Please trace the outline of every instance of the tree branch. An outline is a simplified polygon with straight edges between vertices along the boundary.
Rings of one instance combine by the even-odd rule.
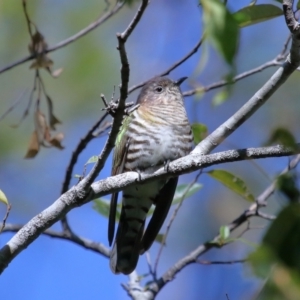
[[[65,178],[62,187],[61,194],[66,193],[69,188],[69,187],[71,180],[74,167],[77,162],[78,158],[80,154],[86,147],[91,140],[95,138],[94,133],[96,129],[100,126],[108,115],[107,111],[92,127],[87,133],[80,141],[76,148],[73,152],[69,163],[65,174]],[[65,233],[74,234],[69,225],[67,219],[66,215],[61,221],[62,226]]]
[[[103,168],[106,161],[109,155],[115,144],[115,140],[122,124],[125,108],[126,107],[125,102],[127,98],[128,92],[128,86],[130,70],[125,47],[125,44],[128,38],[135,28],[140,20],[146,8],[149,3],[149,0],[143,0],[136,14],[125,31],[121,34],[117,33],[118,43],[118,49],[120,54],[121,64],[121,77],[120,96],[117,107],[114,114],[114,118],[111,131],[104,147],[101,153],[98,158],[98,160],[89,174],[79,184],[84,192],[89,192],[90,186],[95,179]]]
[[[192,50],[179,60],[170,67],[164,71],[153,77],[159,77],[168,75],[172,71],[189,59],[190,57],[196,53],[202,44],[202,43],[204,39],[204,34],[197,43]],[[133,91],[145,85],[148,81],[148,80],[147,80],[131,87],[128,91],[128,94],[132,93]],[[150,80],[152,79],[148,79]]]
[[[72,242],[87,249],[102,255],[109,258],[109,254],[110,250],[102,244],[101,243],[97,243],[88,239],[81,237],[67,234],[64,232],[59,232],[49,229],[48,229],[41,233],[52,238],[56,238]],[[16,232],[20,230],[25,225],[10,224],[6,224],[5,228],[2,232]]]
[[[150,285],[147,294],[152,293],[152,297],[148,297],[148,299],[154,299],[156,294],[170,281],[174,279],[175,275],[178,273],[189,264],[197,262],[199,256],[205,253],[212,248],[219,244],[218,242],[221,236],[219,234],[211,240],[199,246],[188,255],[180,260],[166,272],[162,276],[161,278],[151,284]],[[252,204],[249,208],[238,217],[230,223],[227,226],[231,232],[237,228],[244,223],[248,221],[248,219],[254,216],[259,216],[258,209],[261,203],[266,203],[267,200],[275,190],[276,186],[275,182],[267,188],[257,199],[256,203]],[[300,155],[298,155],[289,163],[288,167],[283,170],[281,174],[286,173],[297,166],[300,160]]]
[[[137,179],[141,183],[179,175],[208,167],[217,164],[243,160],[285,156],[295,154],[292,150],[283,146],[272,146],[274,147],[253,148],[238,150],[231,150],[208,155],[192,154],[169,163],[168,172],[163,167],[153,174],[143,176],[139,180],[139,175],[135,172],[128,172],[101,180],[92,184],[90,192],[86,194],[81,185],[73,186],[69,191],[62,195],[50,206],[33,218],[16,233],[0,251],[0,272],[1,274],[11,261],[22,251],[27,247],[47,229],[66,215],[72,209],[82,205],[94,199],[123,189],[128,186],[136,184]]]

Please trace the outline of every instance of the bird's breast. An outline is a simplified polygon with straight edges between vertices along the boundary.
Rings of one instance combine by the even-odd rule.
[[[171,161],[186,155],[191,151],[193,143],[190,126],[187,119],[182,120],[178,120],[177,124],[165,122],[154,122],[140,117],[137,113],[129,126],[127,134],[128,136],[129,143],[127,156],[125,164],[125,169],[130,170],[134,170],[138,169],[144,172],[151,173],[155,172],[159,168],[167,161]]]

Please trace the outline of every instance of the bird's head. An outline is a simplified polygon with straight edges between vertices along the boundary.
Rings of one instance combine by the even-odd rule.
[[[187,77],[180,78],[179,80],[173,81],[166,77],[156,77],[145,84],[140,93],[137,100],[137,104],[143,105],[147,105],[172,104],[173,101],[183,102],[182,94],[180,89],[180,85]]]

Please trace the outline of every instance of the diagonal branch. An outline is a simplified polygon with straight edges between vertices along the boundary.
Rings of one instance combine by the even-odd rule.
[[[114,114],[114,119],[112,124],[112,128],[103,150],[102,151],[98,158],[98,160],[89,174],[79,184],[85,192],[89,191],[90,186],[95,179],[103,168],[106,161],[115,144],[116,137],[122,124],[122,122],[125,110],[125,102],[127,98],[128,94],[128,86],[130,70],[125,47],[125,44],[128,38],[137,25],[141,18],[146,8],[149,3],[149,0],[143,0],[136,14],[125,31],[121,34],[117,33],[118,43],[118,49],[120,54],[121,64],[121,77],[120,96],[117,107]]]
[[[170,67],[164,71],[153,77],[159,77],[168,75],[171,72],[186,61],[192,56],[196,53],[202,44],[204,39],[204,35],[202,35],[202,36],[192,50],[179,60]],[[129,94],[133,92],[135,90],[145,85],[148,81],[148,80],[147,80],[131,87],[128,91]],[[152,79],[148,79],[150,80]]]
[[[45,54],[57,50],[66,46],[84,36],[101,25],[110,18],[118,12],[123,6],[125,2],[126,1],[117,1],[117,2],[113,9],[110,11],[101,16],[94,22],[89,25],[85,28],[79,31],[79,32],[72,36],[47,49],[46,48]],[[35,58],[38,54],[34,55],[35,54],[31,54],[11,64],[0,69],[0,74]]]
[[[33,218],[16,233],[0,251],[0,272],[1,274],[11,261],[22,251],[27,247],[47,229],[66,215],[71,210],[76,207],[80,206],[94,199],[123,189],[128,186],[136,184],[137,179],[140,183],[153,181],[171,176],[175,176],[201,169],[217,164],[242,160],[286,156],[291,155],[295,152],[288,148],[283,146],[272,146],[274,147],[253,148],[247,149],[226,151],[208,155],[192,154],[177,160],[170,163],[167,172],[164,167],[153,174],[147,175],[140,179],[136,172],[128,172],[101,180],[92,184],[90,193],[87,195],[80,184],[71,188],[69,191],[62,195],[50,206]],[[300,143],[298,147],[300,153]]]
[[[162,276],[162,277],[155,282],[151,285],[150,285],[148,293],[152,292],[152,297],[148,299],[154,299],[155,295],[170,281],[184,268],[188,265],[192,263],[198,262],[198,257],[217,245],[221,235],[217,235],[210,241],[199,246],[188,255],[180,260],[166,272]],[[257,203],[253,204],[244,212],[238,217],[230,223],[227,226],[231,232],[237,228],[244,223],[248,221],[248,219],[254,216],[259,216],[258,212],[259,202],[262,203],[262,202],[266,203],[267,199],[273,194],[276,188],[275,183],[272,183],[257,199]],[[300,155],[298,155],[289,163],[288,167],[283,170],[281,174],[285,174],[298,165],[300,161]]]
[[[71,235],[69,235],[64,232],[58,232],[50,229],[46,229],[42,234],[49,237],[69,241],[74,243],[84,248],[95,252],[104,256],[105,257],[109,257],[109,252],[110,250],[102,244],[101,243],[97,243],[91,240],[82,237]],[[10,224],[6,224],[5,229],[1,232],[16,232],[20,230],[24,225]]]

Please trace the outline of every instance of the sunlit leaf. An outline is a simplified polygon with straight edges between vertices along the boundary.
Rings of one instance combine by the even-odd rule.
[[[88,164],[95,163],[98,161],[98,156],[93,156],[91,157],[90,157],[88,161],[87,160],[86,165]]]
[[[0,202],[1,202],[7,205],[9,204],[8,201],[7,197],[6,196],[2,190],[0,188]]]
[[[172,204],[173,205],[178,203],[182,200],[183,196],[185,200],[186,199],[194,194],[202,188],[202,184],[197,183],[193,183],[191,187],[189,184],[182,184],[177,186],[174,198]]]
[[[239,40],[239,28],[237,23],[230,12],[228,11],[226,6],[218,0],[201,0],[203,11],[203,19],[207,38],[221,55],[229,65],[233,66],[234,59],[237,52]]]
[[[226,240],[228,237],[229,239],[230,233],[230,231],[228,226],[221,226],[219,230],[220,235],[221,239]]]
[[[244,181],[236,176],[227,171],[223,170],[214,170],[207,172],[208,175],[222,183],[224,185],[232,191],[237,194],[241,196],[245,199],[249,201],[254,202],[255,200],[254,196],[250,193]]]
[[[191,125],[192,129],[193,136],[195,145],[196,145],[206,137],[207,135],[208,129],[207,131],[207,126],[203,124],[199,123],[195,123]]]
[[[217,106],[223,103],[227,100],[229,95],[228,90],[229,89],[223,89],[221,90],[215,94],[213,98],[212,103],[215,106]]]
[[[283,11],[278,7],[270,4],[263,4],[259,5],[253,5],[245,7],[233,14],[233,16],[236,21],[240,27],[245,27],[251,25],[271,19],[282,15]]]

